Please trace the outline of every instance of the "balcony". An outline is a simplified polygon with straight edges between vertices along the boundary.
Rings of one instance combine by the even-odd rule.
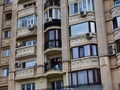
[[[32,67],[33,68],[27,68],[19,70],[18,69],[15,73],[15,80],[27,79],[30,78],[28,79],[33,78],[34,78],[36,74],[36,68]]]
[[[28,29],[29,28],[24,28],[17,30],[17,38],[25,38],[26,37],[33,36],[37,35],[36,27],[35,27]]]
[[[45,49],[45,53],[47,54],[51,54],[56,53],[56,54],[60,52],[61,50],[61,40],[51,40],[47,42],[46,42],[44,47]]]
[[[113,6],[111,9],[112,18],[113,18],[120,15],[120,5],[116,5],[118,6]]]
[[[71,60],[71,70],[74,70],[72,71],[76,70],[80,70],[90,68],[99,68],[99,61],[97,56],[89,56],[91,57],[87,57],[76,59]]]
[[[11,27],[11,20],[5,20],[7,21],[3,21],[3,28]]]
[[[48,21],[44,23],[44,30],[49,27],[55,26],[59,26],[60,28],[61,24],[61,20],[59,19],[51,19],[53,20],[48,20]]]
[[[8,57],[2,57],[0,62],[0,66],[9,65],[9,62],[10,58]]]
[[[33,56],[36,55],[36,46],[23,46],[18,48],[17,47],[16,54],[16,58],[25,57],[29,56]]]
[[[8,3],[10,4],[5,4],[4,11],[8,11],[12,10],[12,3]]]
[[[8,85],[8,77],[0,77],[0,86],[4,86]]]
[[[29,7],[18,11],[18,17],[22,17],[27,16],[32,14],[36,14],[36,7],[34,6],[30,7]]]
[[[113,32],[114,32],[114,36],[115,40],[119,40],[120,38],[120,28],[118,27],[119,28],[115,28]]]
[[[8,39],[2,39],[2,47],[9,46],[10,44],[10,38],[6,38]]]

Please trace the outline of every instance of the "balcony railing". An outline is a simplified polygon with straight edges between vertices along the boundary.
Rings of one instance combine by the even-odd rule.
[[[35,6],[31,6],[31,7],[26,8],[18,11],[18,17],[22,17],[27,16],[32,14],[36,14],[36,7]]]
[[[45,43],[45,50],[49,48],[56,48],[61,47],[61,40],[51,40]]]
[[[36,33],[36,28],[35,27],[31,28],[30,29],[28,28],[24,28],[17,30],[17,38],[30,36],[32,35],[36,35],[37,31]]]
[[[16,53],[16,58],[27,56],[31,55],[35,55],[36,53],[36,46],[35,45],[33,46],[24,46],[17,48]]]
[[[19,70],[15,72],[15,79],[17,80],[21,79],[34,78],[36,74],[36,68],[32,67],[33,68],[28,68]]]
[[[59,88],[54,88],[56,89],[51,88],[41,89],[36,89],[39,90],[103,90],[103,89],[102,85],[92,85],[90,86],[73,86],[75,87],[71,86],[67,86]]]
[[[45,72],[49,71],[50,70],[62,70],[62,62],[56,62],[57,64],[52,66],[52,65],[49,64],[51,63],[45,63]]]
[[[54,26],[61,26],[61,20],[59,19],[52,19],[51,21],[45,22],[44,26],[44,30],[49,27]]]
[[[8,77],[0,77],[0,86],[3,86],[8,84]]]
[[[10,57],[2,57],[0,62],[0,66],[7,65],[9,64]]]
[[[10,38],[6,39],[2,39],[2,47],[7,46],[11,45],[10,44]]]

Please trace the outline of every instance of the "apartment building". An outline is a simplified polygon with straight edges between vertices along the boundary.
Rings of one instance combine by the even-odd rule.
[[[120,0],[0,0],[0,54],[0,90],[120,90],[120,28]]]

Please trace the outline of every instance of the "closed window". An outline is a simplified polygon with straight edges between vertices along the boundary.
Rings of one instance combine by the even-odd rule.
[[[57,81],[51,82],[52,90],[58,90],[62,89],[63,83],[63,81],[59,80],[61,81]]]
[[[22,84],[21,86],[21,90],[35,90],[35,83],[30,83],[26,84]]]
[[[97,45],[93,45],[95,44],[91,45],[86,45],[77,47],[73,47],[72,50],[72,58],[75,59],[89,56],[97,56]]]
[[[120,0],[115,0],[115,5],[120,5]]]
[[[116,17],[113,19],[113,29],[118,28],[120,28],[120,16]]]
[[[73,25],[70,26],[70,35],[73,36],[79,35],[82,34],[91,32],[94,33],[96,32],[95,26],[95,22],[86,22],[82,23]]]
[[[12,3],[14,1],[12,0],[7,0],[7,3]]]
[[[82,11],[94,11],[94,5],[93,0],[81,0],[81,2],[74,3],[69,5],[69,14],[72,15],[80,13]]]
[[[4,31],[4,38],[10,38],[11,36],[11,31],[10,30],[8,31]]]
[[[7,77],[9,72],[8,68],[4,68],[3,70],[2,68],[2,77]]]
[[[36,44],[36,40],[30,40],[32,41],[28,41],[24,42],[24,46],[32,46]]]
[[[101,84],[100,75],[100,70],[98,69],[89,69],[87,70],[77,71],[69,73],[69,82],[71,86],[78,86],[91,85],[100,85]]]
[[[31,28],[32,27],[36,24],[36,16],[35,15],[32,15],[24,17],[18,19],[18,29],[25,27]]]
[[[2,56],[5,57],[11,56],[10,55],[10,49],[4,49],[2,52]]]

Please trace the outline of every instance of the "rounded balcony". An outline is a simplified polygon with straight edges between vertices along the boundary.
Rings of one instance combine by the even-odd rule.
[[[120,15],[120,5],[116,5],[112,7],[110,11],[111,11],[112,18],[113,18]]]

